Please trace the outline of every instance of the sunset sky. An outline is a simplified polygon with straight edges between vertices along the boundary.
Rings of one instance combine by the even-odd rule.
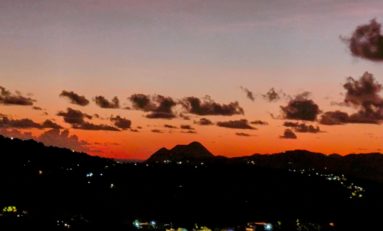
[[[379,30],[383,17],[383,2],[379,0],[358,1],[345,0],[156,0],[0,0],[0,134],[26,139],[33,138],[49,145],[60,146],[101,156],[131,159],[146,159],[159,148],[199,141],[216,155],[239,156],[257,153],[273,153],[293,149],[304,149],[326,153],[362,153],[383,151],[383,80],[383,38]]]

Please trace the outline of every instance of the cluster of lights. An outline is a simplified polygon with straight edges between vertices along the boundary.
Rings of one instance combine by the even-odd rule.
[[[56,224],[58,225],[56,226],[67,228],[65,229],[70,229],[71,227],[71,225],[63,220],[57,220]]]
[[[313,168],[308,170],[304,169],[289,169],[289,172],[297,173],[302,175],[311,176],[317,176],[322,177],[328,181],[332,181],[337,182],[350,191],[350,195],[349,198],[352,199],[358,198],[362,198],[365,191],[365,189],[360,186],[358,186],[353,183],[348,181],[348,180],[343,174],[341,175],[337,175],[330,173],[320,173]]]
[[[246,229],[246,231],[255,231],[259,229],[257,228],[262,228],[262,230],[268,231],[272,231],[273,229],[273,225],[271,223],[263,222],[255,222],[253,223],[248,223]]]
[[[154,229],[158,226],[157,225],[156,221],[153,220],[149,222],[141,222],[137,219],[133,221],[133,226],[137,229],[142,229],[146,227],[148,227]]]
[[[3,206],[2,212],[5,213],[17,213],[17,207],[15,206],[5,206],[4,208]]]
[[[17,208],[16,206],[6,206],[1,209],[0,216],[3,216],[10,215],[14,216],[18,218],[21,218],[28,214],[28,212],[24,210],[23,210],[20,212]]]

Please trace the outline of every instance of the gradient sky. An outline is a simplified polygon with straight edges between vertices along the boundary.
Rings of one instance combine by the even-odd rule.
[[[69,145],[62,141],[62,146],[85,151],[95,155],[133,159],[144,159],[161,147],[171,147],[177,144],[199,141],[215,154],[237,156],[258,153],[270,153],[293,149],[305,149],[327,153],[375,152],[383,150],[383,128],[381,124],[351,123],[328,126],[319,123],[320,114],[317,120],[303,122],[308,125],[319,126],[321,133],[295,133],[298,139],[281,139],[285,129],[283,125],[286,120],[281,109],[295,96],[306,91],[311,93],[309,98],[319,105],[321,112],[340,110],[355,113],[355,107],[334,105],[334,102],[343,102],[345,93],[343,86],[349,76],[359,79],[366,71],[372,74],[377,82],[383,83],[383,63],[352,56],[347,43],[339,37],[350,37],[357,26],[367,24],[374,18],[379,22],[383,22],[383,2],[379,0],[360,1],[304,0],[151,0],[0,0],[0,85],[15,95],[17,90],[21,95],[35,99],[34,105],[45,110],[33,110],[31,106],[8,105],[0,104],[0,114],[14,120],[28,118],[40,123],[47,119],[53,120],[86,143]],[[121,107],[133,107],[128,97],[136,93],[150,95],[163,95],[178,100],[191,96],[202,98],[207,95],[220,104],[238,103],[244,110],[244,115],[220,116],[201,116],[188,113],[179,105],[173,110],[190,116],[190,120],[184,120],[178,116],[173,119],[151,119],[143,117],[147,112],[132,109],[127,110]],[[101,118],[93,118],[91,123],[113,125],[108,118],[118,115],[132,121],[131,128],[139,131],[93,131],[73,128],[56,114],[60,111],[65,111],[69,107],[94,116],[96,112]],[[251,125],[257,128],[253,130],[226,128],[215,125],[203,126],[194,123],[201,118],[207,118],[214,123],[241,119],[266,121],[269,125]],[[110,100],[116,95],[122,104],[120,109],[107,109],[98,107],[92,99],[101,95]],[[59,96],[63,90],[72,91],[87,98],[91,103],[84,107],[71,104],[68,99]],[[49,129],[25,129],[6,127],[0,131],[6,135],[30,132],[37,138]],[[282,95],[279,101],[269,102],[261,97],[272,87]],[[181,125],[189,125],[195,128],[195,134],[182,133]],[[241,86],[251,90],[256,97],[254,101],[249,100]],[[177,126],[177,129],[164,128],[165,124]],[[250,136],[240,136],[236,133],[245,133]],[[163,132],[154,134],[153,129]]]

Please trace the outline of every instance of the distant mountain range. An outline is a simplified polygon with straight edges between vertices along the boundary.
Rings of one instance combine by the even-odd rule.
[[[256,154],[249,156],[228,158],[214,155],[199,142],[193,142],[187,145],[178,145],[171,149],[161,148],[147,159],[144,163],[155,164],[168,164],[175,163],[192,164],[202,162],[223,165],[253,165],[259,167],[278,169],[315,169],[344,174],[362,179],[383,183],[383,155],[379,153],[351,154],[343,156],[336,154],[327,155],[303,150],[295,150],[272,154]],[[74,161],[85,164],[94,163],[101,165],[107,162],[111,163],[115,161],[110,159],[91,156],[84,153],[78,153],[68,149],[52,147],[46,147],[41,143],[31,140],[26,140],[12,139],[0,136],[0,144],[3,149],[0,158],[4,163],[15,160],[19,161],[36,159],[45,162],[49,167],[61,163]]]
[[[145,161],[148,163],[169,163],[176,162],[191,163],[203,161],[218,164],[249,164],[267,168],[282,169],[308,169],[308,168],[328,171],[345,174],[363,179],[383,182],[383,155],[380,153],[374,153],[352,154],[342,156],[338,154],[324,155],[326,154],[312,152],[305,150],[293,150],[280,153],[270,154],[256,154],[248,156],[231,158],[220,156],[215,156],[199,142],[193,142],[187,145],[178,145],[171,149],[161,148]]]
[[[0,230],[26,230],[30,229],[57,230],[65,230],[70,225],[71,230],[134,230],[131,225],[137,219],[154,220],[168,224],[172,222],[195,227],[195,223],[218,225],[219,228],[255,220],[281,221],[285,228],[280,230],[295,230],[297,217],[301,223],[314,221],[322,226],[321,230],[382,230],[378,211],[383,209],[383,154],[324,155],[303,150],[297,150],[268,155],[255,154],[251,156],[231,158],[214,155],[200,143],[194,142],[187,145],[178,145],[171,149],[162,148],[143,163],[134,163],[92,156],[67,149],[46,146],[36,141],[6,138],[0,135],[0,181],[2,185],[0,192]],[[16,206],[19,213],[3,214],[5,206]],[[329,222],[334,222],[339,229],[328,226]],[[18,228],[8,228],[6,224],[16,225]],[[375,228],[365,228],[366,224]]]

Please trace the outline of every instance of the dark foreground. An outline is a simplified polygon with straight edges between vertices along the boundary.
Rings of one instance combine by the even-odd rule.
[[[383,208],[383,188],[381,183],[331,171],[327,168],[297,167],[292,163],[287,168],[276,168],[261,166],[254,162],[219,160],[161,163],[120,163],[107,159],[97,158],[63,149],[45,147],[41,144],[31,141],[12,140],[0,137],[1,152],[0,159],[0,230],[185,230],[348,230],[383,230],[381,212]]]

